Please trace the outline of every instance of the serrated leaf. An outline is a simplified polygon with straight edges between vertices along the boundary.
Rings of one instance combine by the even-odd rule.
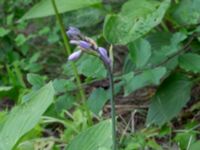
[[[169,121],[178,114],[188,101],[190,98],[190,93],[192,85],[192,83],[188,78],[183,75],[175,74],[176,75],[171,75],[168,79],[167,78],[159,88],[152,100],[149,109],[147,119],[147,124],[153,124],[162,125],[168,121]]]
[[[52,84],[53,83],[49,83],[38,91],[34,93],[34,94],[27,103],[17,106],[10,112],[5,121],[0,131],[0,149],[3,150],[11,150],[13,147],[21,137],[29,131],[37,124],[40,119],[41,115],[43,114],[53,101],[54,91]]]
[[[52,5],[51,0],[43,0],[37,4],[30,9],[22,18],[21,20],[29,19],[34,18],[44,17],[52,15],[56,14],[55,13]],[[97,4],[101,2],[101,0],[55,0],[56,4],[57,4],[58,10],[61,14],[62,13],[78,9],[90,6],[91,5]]]
[[[153,28],[159,24],[164,16],[166,11],[168,8],[170,4],[170,0],[165,0],[161,3],[150,0],[144,0],[140,1],[136,0],[130,0],[123,5],[121,13],[117,15],[108,15],[104,23],[104,35],[107,41],[111,43],[124,44],[126,44],[139,38],[148,32]]]
[[[179,58],[179,63],[180,67],[187,71],[191,71],[195,73],[199,73],[200,71],[200,55],[193,53],[186,53],[188,54],[181,55]]]
[[[132,92],[136,91],[136,90],[146,86],[149,85],[158,85],[160,82],[161,78],[165,75],[166,71],[166,68],[162,67],[159,67],[159,68],[148,70],[145,71],[139,75],[134,76],[133,73],[128,73],[130,74],[123,77],[123,78],[125,82],[124,86],[125,96],[129,95]]]
[[[73,139],[71,143],[67,146],[66,150],[92,150],[107,149],[111,149],[112,143],[112,133],[111,122],[110,120],[106,120],[86,130],[81,133],[76,137]]]
[[[151,55],[151,46],[149,42],[147,40],[143,39],[138,39],[140,40],[137,40],[133,42],[128,45],[130,55],[131,55],[132,60],[136,65],[137,68],[141,68],[145,66],[145,65],[148,61]]]
[[[199,7],[200,5],[200,1],[198,0],[181,0],[177,6],[176,7],[175,11],[173,12],[173,16],[176,21],[182,25],[189,25],[198,24],[200,21],[200,11]]]

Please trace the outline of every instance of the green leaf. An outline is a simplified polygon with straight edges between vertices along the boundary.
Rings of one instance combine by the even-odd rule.
[[[37,124],[40,119],[42,115],[53,101],[54,91],[52,84],[53,83],[49,83],[34,94],[27,103],[17,106],[12,110],[5,121],[5,122],[3,126],[0,131],[0,149],[3,150],[11,150],[13,147],[21,137],[32,129]]]
[[[84,54],[76,63],[78,70],[79,73],[85,75],[86,77],[101,78],[106,77],[107,72],[102,63],[101,60],[94,56],[92,56],[88,54]]]
[[[198,141],[193,144],[191,146],[189,150],[199,150],[200,145],[200,141]]]
[[[54,105],[55,105],[55,108],[56,112],[60,113],[64,110],[66,110],[70,109],[73,105],[75,101],[75,97],[69,94],[64,94],[66,95],[59,96],[56,101]]]
[[[86,130],[81,133],[76,137],[73,140],[68,146],[66,149],[67,150],[92,150],[107,149],[111,149],[112,143],[112,133],[111,122],[110,120],[106,120]]]
[[[2,28],[1,26],[0,28],[0,37],[4,37],[6,35],[10,32],[10,30]]]
[[[85,8],[71,12],[67,13],[64,17],[64,22],[66,26],[74,26],[80,28],[86,27],[90,27],[100,22],[104,19],[105,13],[106,12],[99,8],[90,7],[88,8],[89,7]]]
[[[37,4],[30,9],[22,18],[21,20],[35,18],[44,17],[56,14],[54,12],[54,10],[51,1],[52,0],[43,0]],[[91,5],[97,4],[101,2],[101,0],[55,0],[58,8],[58,10],[61,14],[62,13],[78,9],[90,6]]]
[[[98,115],[98,114],[103,107],[106,102],[109,98],[109,96],[108,92],[101,88],[99,88],[94,90],[93,90],[91,94],[88,99],[87,104],[91,111],[97,115]]]
[[[23,45],[26,41],[27,39],[23,34],[19,34],[15,39],[16,44],[19,46]]]
[[[187,71],[191,71],[195,73],[199,73],[200,71],[200,55],[193,53],[186,53],[188,54],[181,55],[179,58],[179,63],[180,67]]]
[[[0,92],[10,91],[13,87],[9,86],[0,86]]]
[[[178,144],[181,149],[187,149],[188,144],[193,144],[194,143],[196,139],[195,140],[196,135],[194,131],[190,130],[188,132],[178,133],[177,134],[175,137],[175,139],[174,139]]]
[[[145,66],[145,65],[148,61],[151,55],[151,47],[150,43],[146,40],[142,39],[140,39],[133,42],[128,45],[130,54],[133,62],[135,63],[137,68],[141,68]]]
[[[198,0],[181,0],[179,4],[176,7],[174,13],[173,11],[173,16],[176,21],[182,25],[189,25],[198,24],[200,21],[200,11],[199,7],[200,5],[200,1]]]
[[[29,73],[27,76],[27,78],[28,82],[32,85],[34,89],[38,89],[42,87],[45,83],[45,81],[44,77],[41,76],[37,74]]]
[[[75,83],[72,81],[68,79],[69,80],[63,79],[55,79],[53,82],[53,84],[54,88],[57,93],[62,93],[67,91],[74,90],[76,87]]]
[[[158,64],[162,62],[167,59],[167,57],[177,52],[182,48],[182,44],[181,42],[186,39],[187,36],[184,34],[180,32],[175,33],[173,34],[165,32],[155,32],[157,33],[153,33],[147,36],[147,39],[150,43],[152,48],[152,54],[148,65],[152,65],[153,66]],[[176,57],[164,65],[168,68],[166,69],[172,70],[177,66],[178,62],[177,57]]]
[[[131,93],[137,90],[138,89],[139,89],[148,85],[158,85],[160,82],[161,78],[165,75],[166,71],[166,68],[162,67],[158,67],[160,68],[150,69],[152,70],[147,70],[142,73],[139,75],[134,76],[133,73],[129,73],[129,74],[124,76],[123,78],[125,82],[124,86],[125,96],[127,96]]]
[[[178,114],[188,101],[190,98],[190,93],[192,85],[192,83],[188,78],[183,75],[175,74],[176,75],[171,75],[168,79],[167,78],[159,88],[157,92],[153,98],[150,105],[147,118],[147,123],[149,124],[153,124],[162,125],[166,122],[170,120]]]
[[[159,3],[158,1],[150,0],[140,0],[142,1],[134,0],[130,0],[124,4],[121,11],[118,15],[108,15],[106,18],[104,25],[104,35],[107,41],[111,43],[124,44],[126,44],[139,38],[148,32],[153,28],[159,24],[164,16],[166,11],[168,8],[170,4],[170,0],[164,0],[163,2]]]

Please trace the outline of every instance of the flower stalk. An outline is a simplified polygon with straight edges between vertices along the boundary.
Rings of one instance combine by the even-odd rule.
[[[69,61],[76,61],[80,56],[81,58],[81,54],[85,52],[96,56],[99,57],[104,64],[105,68],[107,69],[109,81],[110,89],[110,96],[111,108],[112,126],[112,133],[113,145],[112,149],[115,150],[117,150],[117,143],[116,126],[116,122],[115,118],[116,116],[115,109],[114,90],[113,73],[112,68],[113,64],[111,59],[108,56],[107,50],[106,49],[102,47],[98,47],[98,46],[95,41],[88,37],[83,36],[79,30],[73,27],[69,27],[69,29],[67,32],[67,34],[70,39],[70,43],[77,46],[79,50],[72,53],[68,58]],[[113,56],[110,57],[113,58]],[[112,56],[112,53],[111,54]]]
[[[61,30],[61,34],[64,42],[64,46],[66,50],[67,54],[69,57],[73,58],[76,56],[78,60],[78,57],[80,57],[76,55],[81,55],[82,52],[76,53],[77,54],[71,54],[71,49],[70,46],[69,41],[66,35],[65,30],[63,23],[62,18],[61,18],[57,8],[57,6],[55,2],[55,0],[51,0],[52,5],[54,9],[55,15]],[[73,71],[76,81],[78,89],[79,89],[79,93],[82,101],[84,105],[84,109],[86,110],[87,115],[89,124],[91,125],[93,124],[92,122],[92,118],[88,108],[85,104],[86,98],[84,89],[83,89],[81,81],[79,76],[78,71],[74,63],[72,61],[71,63],[71,67]],[[77,32],[76,29],[77,28],[74,28],[75,30],[76,31],[72,30],[70,34],[74,36],[75,34],[73,33]],[[72,57],[71,55],[72,55],[74,56]]]

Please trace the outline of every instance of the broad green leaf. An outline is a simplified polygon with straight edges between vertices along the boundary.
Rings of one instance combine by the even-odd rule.
[[[100,8],[89,7],[88,9],[88,7],[83,9],[82,9],[70,12],[69,12],[63,17],[65,25],[68,26],[74,26],[79,28],[86,27],[90,27],[102,21],[103,20],[106,13],[105,11],[104,11]]]
[[[176,33],[175,33],[171,36],[170,43],[169,45],[162,46],[161,48],[161,52],[162,52],[166,55],[164,56],[168,56],[176,52],[181,49],[181,44],[179,44],[187,38],[187,37],[184,33],[178,32]]]
[[[4,37],[6,35],[10,32],[10,30],[2,28],[1,26],[0,28],[0,37]]]
[[[124,44],[126,44],[139,38],[148,32],[153,28],[159,24],[164,16],[166,11],[168,8],[170,4],[170,0],[164,0],[163,2],[159,3],[158,1],[150,0],[140,0],[142,1],[134,0],[130,0],[124,4],[120,13],[119,14],[109,15],[106,18],[104,25],[104,35],[107,41],[111,43]]]
[[[133,73],[129,73],[129,74],[123,77],[123,78],[125,82],[124,86],[125,96],[126,96],[135,91],[136,91],[136,90],[149,85],[158,85],[160,82],[161,78],[165,75],[166,71],[166,68],[162,67],[159,67],[159,68],[148,70],[147,70],[142,73],[138,75],[134,76]]]
[[[173,16],[176,21],[182,25],[189,25],[198,24],[200,21],[200,11],[199,7],[200,5],[200,1],[198,0],[181,0],[177,6],[176,7],[175,11],[173,12]]]
[[[69,79],[68,80],[66,79],[55,79],[53,82],[53,84],[54,88],[57,93],[62,93],[68,91],[74,90],[76,87],[75,83]]]
[[[148,61],[151,55],[151,47],[150,43],[146,40],[142,39],[138,39],[140,40],[137,40],[133,42],[128,45],[130,54],[133,62],[135,63],[137,68],[141,68],[145,66],[145,65]]]
[[[108,92],[101,88],[93,90],[91,94],[88,99],[87,104],[91,111],[97,115],[98,115],[98,114],[106,102],[109,98],[109,96]]]
[[[92,56],[88,54],[83,54],[80,59],[76,62],[75,63],[77,67],[79,74],[82,74],[87,77],[100,78],[106,77],[107,72],[102,63],[100,59],[94,56]],[[70,63],[67,64],[70,66],[67,66],[66,70],[68,73],[68,74],[72,73],[71,70],[72,72],[70,65]]]
[[[42,87],[45,83],[45,81],[44,77],[41,76],[37,74],[29,73],[27,76],[27,78],[28,82],[32,85],[34,89],[38,89]]]
[[[198,141],[192,144],[189,150],[199,150],[200,145],[200,141],[198,139]]]
[[[199,73],[200,71],[200,55],[193,53],[186,53],[188,54],[184,54],[179,57],[179,63],[180,67],[187,71],[191,71],[195,73]]]
[[[169,121],[178,114],[188,101],[190,98],[190,93],[192,85],[192,83],[188,78],[183,75],[176,74],[171,76],[163,82],[163,83],[159,88],[157,92],[153,98],[150,105],[147,118],[147,123],[149,124],[153,124],[162,125],[166,122]]]
[[[0,86],[0,92],[9,91],[14,87],[8,86]]]
[[[37,124],[40,119],[42,115],[53,101],[54,91],[52,84],[53,83],[49,83],[34,94],[27,103],[24,103],[14,108],[13,109],[7,117],[0,131],[0,149],[3,150],[11,150],[13,147],[21,137],[29,131]]]
[[[60,113],[64,110],[66,110],[70,109],[73,105],[75,101],[75,97],[69,94],[64,94],[66,95],[59,96],[56,100],[54,106],[55,104],[55,108],[56,112]]]
[[[111,122],[110,120],[106,120],[86,130],[81,133],[76,137],[73,139],[71,143],[67,146],[66,150],[93,150],[106,149],[110,150],[112,145],[112,133]]]
[[[149,65],[156,65],[162,62],[168,58],[166,57],[168,57],[182,49],[182,41],[185,40],[186,36],[186,35],[180,32],[175,33],[173,34],[165,32],[156,32],[158,33],[153,33],[147,36],[147,40],[150,42],[152,49],[152,53],[151,57],[149,61]],[[177,57],[176,57],[164,65],[168,68],[166,69],[172,70],[177,66],[178,62]]]
[[[35,18],[44,17],[56,14],[54,12],[54,10],[51,1],[52,0],[43,0],[37,4],[30,9],[22,18],[22,20],[27,19]],[[90,6],[91,5],[97,4],[101,2],[101,0],[55,0],[58,8],[58,10],[61,14],[62,13],[78,9]]]
[[[23,34],[19,34],[15,39],[16,44],[19,46],[23,45],[27,40],[27,39]]]
[[[187,147],[190,141],[190,144],[193,144],[194,143],[196,139],[195,140],[196,135],[194,131],[190,130],[187,132],[179,133],[175,136],[174,140],[177,144],[178,142],[179,147],[182,149],[187,149]]]

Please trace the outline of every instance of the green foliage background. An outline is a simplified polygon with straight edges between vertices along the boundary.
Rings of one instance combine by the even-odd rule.
[[[200,69],[200,0],[104,0],[55,0],[65,28],[72,26],[79,28],[85,35],[94,39],[100,45],[108,50],[113,46],[114,58],[114,70],[115,90],[118,126],[118,145],[120,150],[152,149],[156,150],[169,149],[198,150],[200,145],[199,138],[199,125],[200,97],[199,93]],[[110,150],[112,146],[111,127],[109,108],[110,89],[107,80],[107,72],[100,60],[95,57],[84,54],[74,65],[84,90],[85,100],[81,97],[71,64],[67,60],[67,55],[64,47],[59,25],[55,15],[51,0],[0,0],[0,116],[0,150],[36,150],[43,149],[62,150]],[[146,101],[137,100],[137,93],[141,96],[149,91],[153,91],[147,97]],[[76,50],[76,47],[71,46],[72,51]]]

